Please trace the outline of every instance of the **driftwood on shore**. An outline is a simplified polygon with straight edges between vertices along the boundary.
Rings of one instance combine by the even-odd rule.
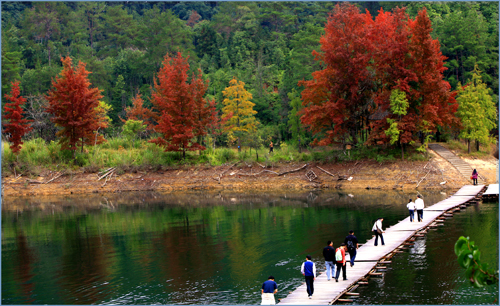
[[[64,172],[60,173],[59,175],[57,175],[48,181],[43,183],[45,184],[49,183],[62,176],[63,174],[64,176]]]
[[[241,169],[234,172],[230,173],[230,175],[246,176],[255,177],[260,175],[264,173],[270,173],[274,174],[278,176],[282,176],[289,173],[294,173],[306,168],[309,164],[304,164],[302,167],[282,172],[279,173],[271,170],[266,170],[266,169],[259,171],[261,172],[252,173],[242,172]],[[216,180],[220,185],[220,181],[222,177],[226,172],[237,164],[238,163],[236,163],[231,166],[216,176],[216,177],[212,176],[212,179]],[[260,166],[264,168],[265,168],[265,166],[258,164]]]
[[[111,168],[110,168],[105,171],[106,173],[104,174],[100,177],[99,177],[97,181],[100,181],[102,178],[107,177],[107,176],[113,174],[116,169],[117,168],[113,167]]]
[[[315,166],[319,169],[325,173],[333,177],[337,177],[337,180],[348,180],[348,176],[347,175],[333,174],[325,170],[318,166]]]

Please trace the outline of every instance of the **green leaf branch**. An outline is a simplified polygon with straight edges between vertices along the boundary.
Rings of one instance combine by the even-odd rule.
[[[461,236],[457,241],[454,248],[456,254],[458,258],[458,263],[462,268],[466,269],[465,274],[466,278],[470,281],[473,286],[479,288],[488,285],[497,284],[499,280],[499,272],[489,268],[487,263],[480,263],[480,257],[481,253],[476,245],[467,237]]]

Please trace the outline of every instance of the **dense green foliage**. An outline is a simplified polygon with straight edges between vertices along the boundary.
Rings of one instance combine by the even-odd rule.
[[[88,77],[92,85],[102,90],[102,100],[113,107],[108,114],[112,121],[104,133],[107,138],[119,135],[126,118],[126,108],[132,106],[133,98],[140,94],[147,108],[151,107],[151,90],[165,54],[179,52],[189,57],[190,70],[202,69],[203,77],[209,82],[206,99],[215,99],[217,110],[221,112],[223,105],[223,92],[233,77],[245,83],[245,87],[252,96],[256,118],[261,124],[255,139],[278,141],[307,145],[315,136],[310,134],[297,119],[302,107],[299,100],[303,88],[297,84],[301,80],[312,80],[311,73],[321,69],[322,63],[313,59],[312,50],[320,51],[320,38],[324,33],[325,23],[335,4],[331,2],[2,2],[2,91],[9,92],[11,81],[20,80],[21,94],[29,100],[39,99],[49,91],[52,81],[62,70],[61,56],[69,56],[76,62],[83,61],[91,73]],[[498,2],[366,2],[357,4],[362,10],[367,9],[375,17],[380,9],[389,10],[398,6],[405,6],[413,19],[422,7],[426,7],[434,30],[431,34],[440,41],[443,54],[447,56],[445,77],[454,90],[459,83],[467,84],[476,63],[495,102],[498,93]],[[32,130],[47,141],[55,140],[55,129],[49,125]],[[216,135],[216,145],[227,145],[227,135]]]

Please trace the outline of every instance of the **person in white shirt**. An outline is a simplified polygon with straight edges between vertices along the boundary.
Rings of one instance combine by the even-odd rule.
[[[376,236],[374,245],[377,246],[378,244],[378,238],[380,235],[381,240],[381,244],[384,245],[384,240],[382,234],[384,232],[382,229],[382,224],[383,218],[379,218],[374,224],[372,228],[373,234]]]
[[[425,208],[424,202],[421,198],[421,195],[417,195],[417,199],[415,201],[415,208],[417,211],[418,222],[422,222],[423,218],[423,212],[424,206]]]
[[[407,205],[408,211],[409,209],[410,218],[410,222],[413,222],[414,218],[415,204],[412,200],[413,199],[409,199],[409,201]]]
[[[302,264],[301,269],[301,273],[305,276],[306,288],[308,295],[309,299],[311,299],[314,292],[314,281],[316,277],[316,267],[314,262],[312,262],[310,254],[306,256],[306,261]]]

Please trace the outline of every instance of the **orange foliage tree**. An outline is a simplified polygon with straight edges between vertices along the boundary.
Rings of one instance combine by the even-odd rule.
[[[29,124],[32,120],[23,119],[23,115],[24,111],[22,107],[27,100],[21,96],[20,97],[19,81],[10,83],[12,84],[10,95],[6,93],[4,96],[6,100],[11,102],[5,104],[4,109],[5,112],[3,118],[3,132],[10,135],[9,140],[13,143],[9,146],[14,154],[18,154],[23,143],[21,138],[32,129]]]
[[[155,111],[158,115],[157,123],[155,130],[163,135],[150,141],[164,147],[166,151],[182,151],[184,158],[186,151],[205,150],[205,147],[199,143],[202,136],[207,134],[207,131],[216,120],[216,116],[215,101],[206,101],[203,97],[208,87],[208,82],[203,81],[201,70],[198,69],[198,73],[192,75],[190,84],[188,81],[188,77],[187,73],[189,69],[188,57],[183,58],[181,53],[177,52],[177,57],[172,57],[167,54],[164,59],[161,68],[155,81],[154,88],[151,99]]]
[[[143,106],[144,102],[140,93],[137,93],[135,97],[132,99],[133,107],[126,107],[126,115],[127,119],[141,121],[146,124],[151,131],[154,127],[154,120],[158,117],[155,112]],[[120,118],[122,122],[126,122],[126,120]]]
[[[397,119],[400,132],[399,143],[410,143],[419,132],[436,131],[438,126],[446,126],[455,122],[454,115],[457,105],[448,83],[443,79],[444,63],[445,58],[440,51],[439,42],[431,37],[432,27],[425,8],[413,21],[406,13],[404,9],[396,9],[392,12],[380,12],[374,20],[369,12],[362,14],[357,7],[347,2],[336,6],[329,18],[325,28],[325,35],[320,39],[322,53],[314,52],[316,59],[324,62],[324,69],[313,73],[313,80],[300,82],[305,86],[302,97],[304,107],[302,121],[316,136],[315,144],[325,145],[337,142],[356,142],[360,139],[381,144],[390,142],[390,138],[385,132],[393,121]],[[409,106],[404,116],[399,115],[391,110],[390,97],[392,92],[397,89],[404,92],[408,100]]]
[[[79,62],[78,67],[73,67],[71,57],[61,58],[63,65],[63,69],[59,76],[52,83],[52,88],[46,97],[49,103],[46,111],[54,116],[51,120],[61,129],[56,134],[61,137],[59,141],[64,149],[72,150],[74,155],[78,146],[80,146],[83,153],[83,145],[87,144],[91,145],[105,141],[102,135],[96,134],[99,129],[107,127],[108,121],[104,119],[105,108],[101,107],[99,99],[103,97],[98,88],[90,88],[91,84],[87,77],[89,73],[85,68],[85,63]]]

